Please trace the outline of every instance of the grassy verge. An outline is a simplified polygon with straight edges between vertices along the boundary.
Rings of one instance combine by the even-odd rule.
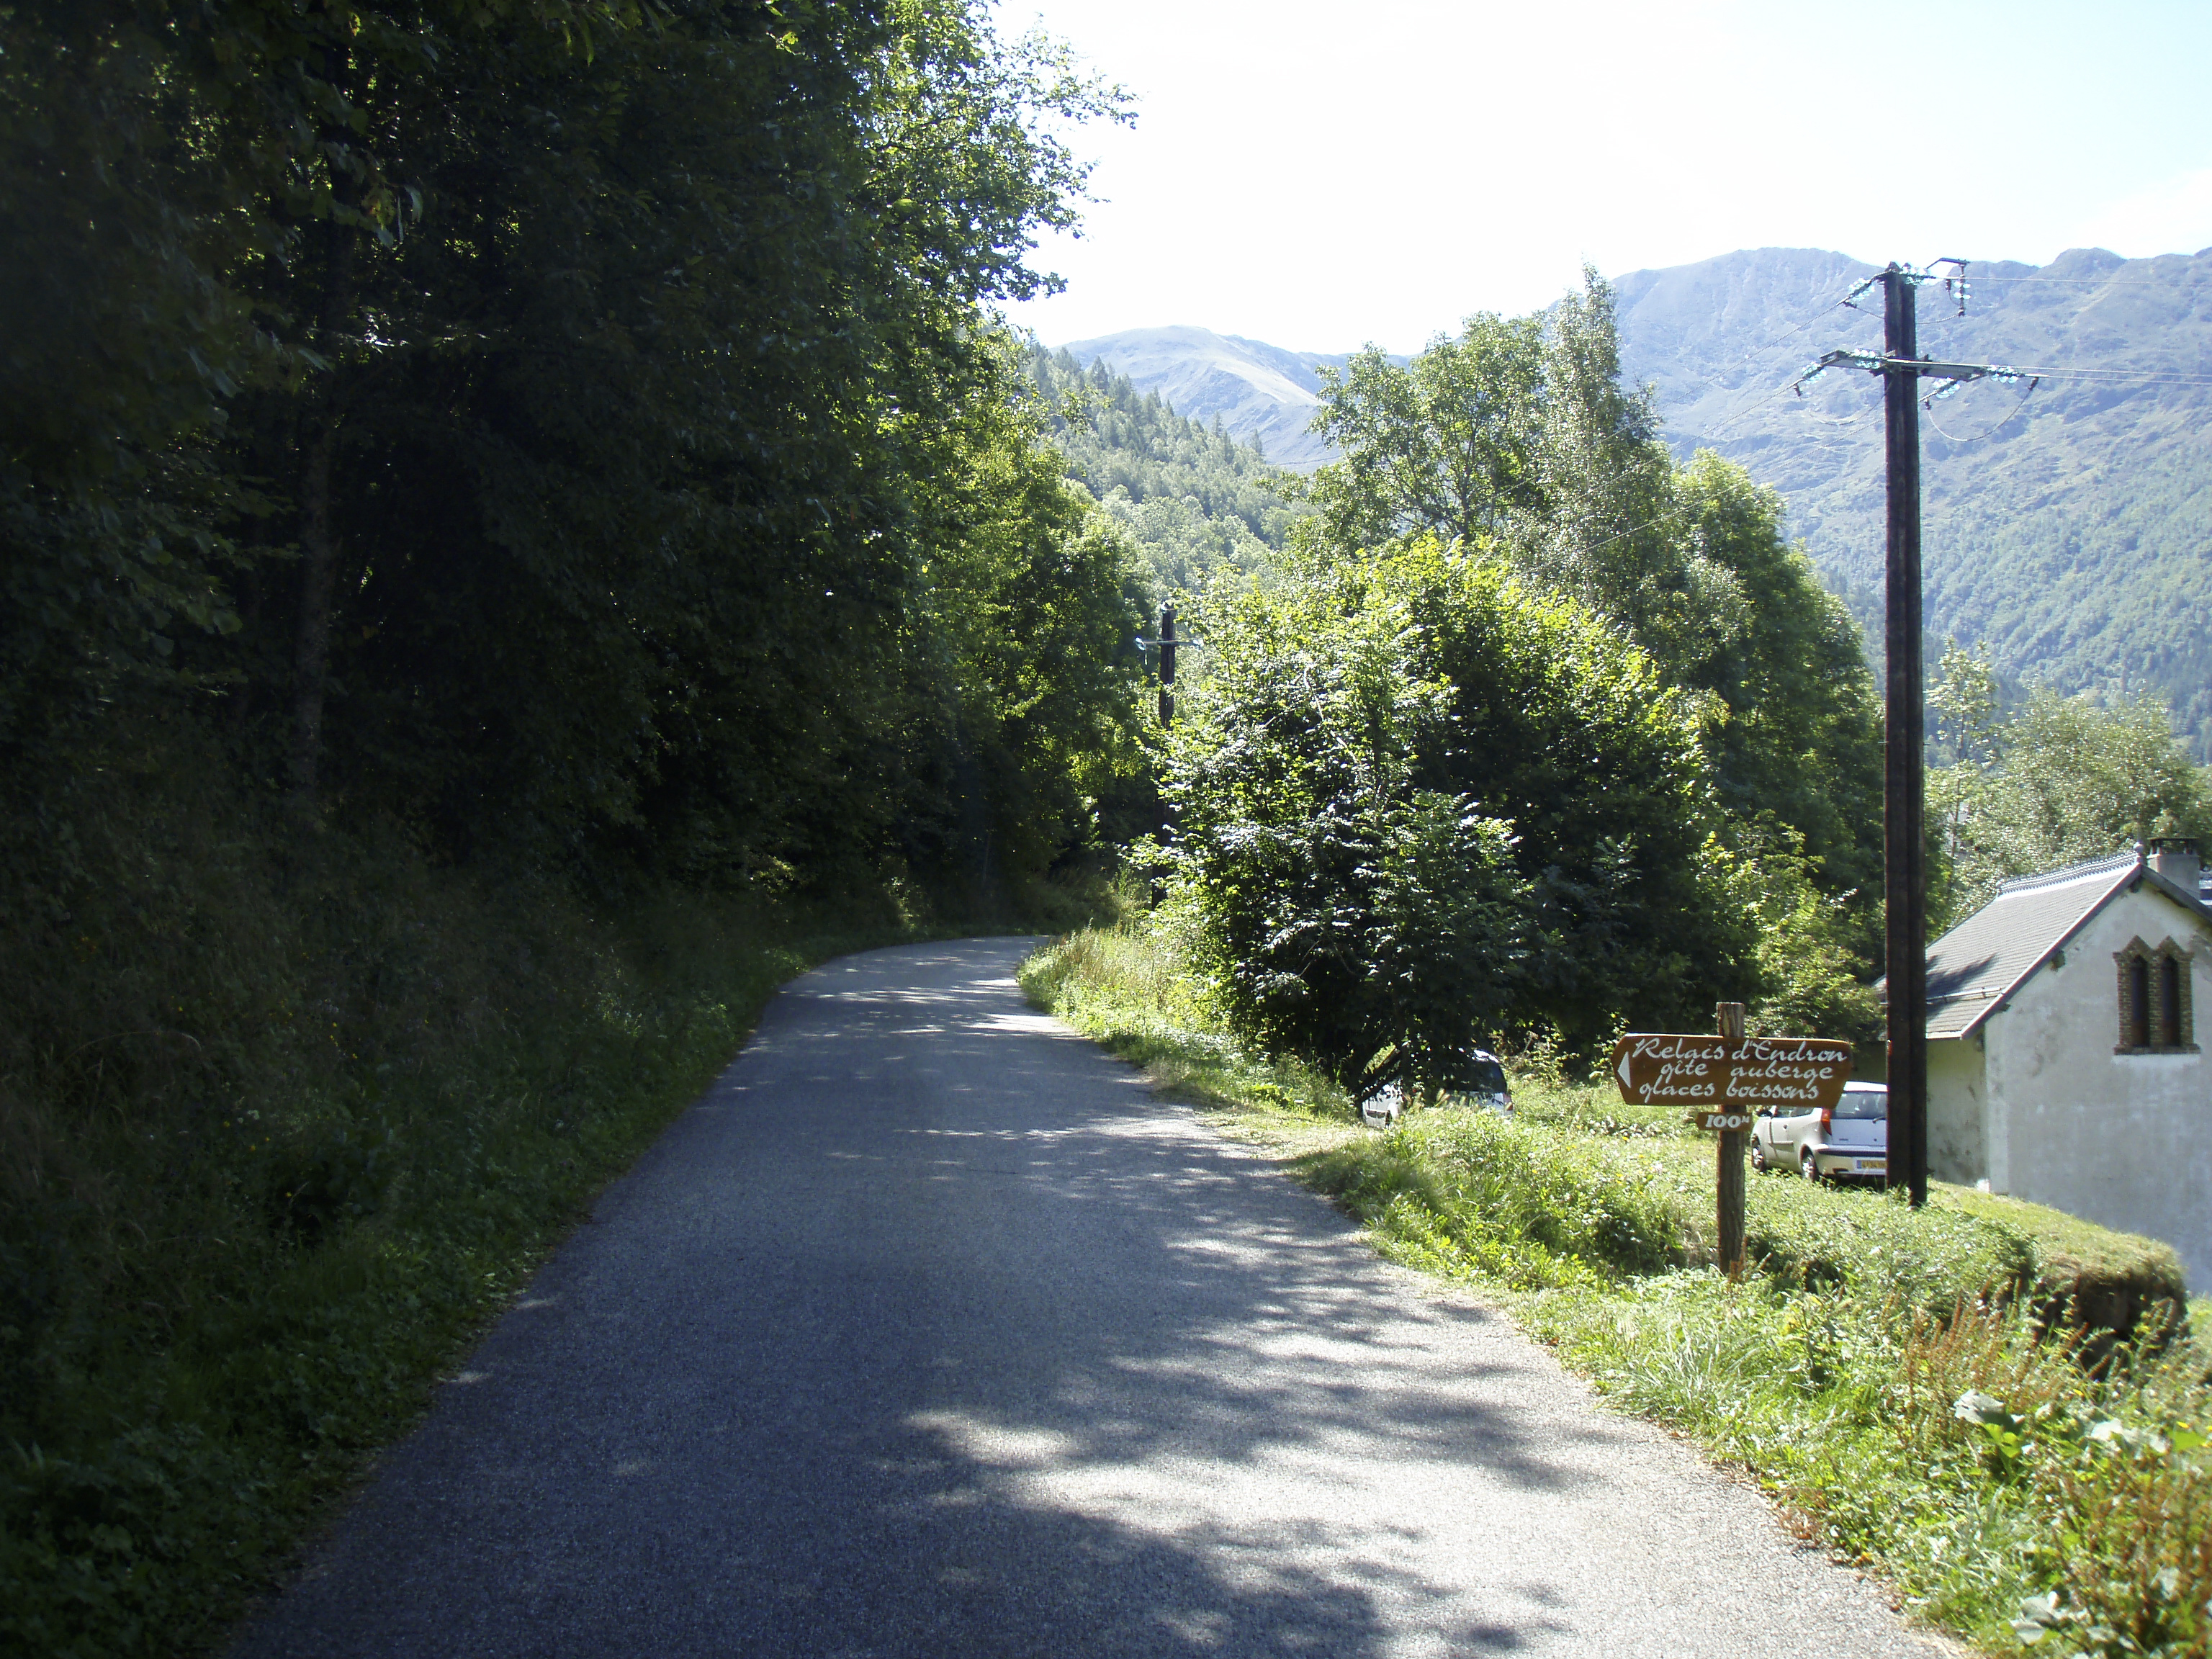
[[[729,1060],[775,987],[810,963],[841,951],[964,929],[924,925],[879,892],[840,905],[751,904],[638,881],[586,903],[570,888],[515,877],[496,884],[433,866],[396,832],[363,823],[301,837],[174,775],[97,779],[67,821],[77,875],[64,885],[17,885],[0,905],[0,1650],[31,1655],[182,1654],[210,1644],[380,1447],[416,1419],[434,1384],[592,1200]],[[53,860],[9,859],[0,845],[0,874],[53,868]]]
[[[1297,1068],[1245,1054],[1212,1023],[1169,940],[1138,927],[1071,934],[1030,961],[1022,977],[1033,999],[1152,1071],[1157,1081],[1276,1141],[1292,1170],[1364,1221],[1386,1256],[1484,1289],[1612,1401],[1673,1426],[1754,1477],[1803,1535],[1885,1575],[1908,1610],[1995,1653],[2018,1652],[2026,1636],[2046,1653],[2202,1655],[2212,1629],[2212,1473],[2204,1465],[2209,1353],[2195,1341],[2121,1345],[2086,1365],[2083,1332],[2051,1323],[2057,1304],[2090,1304],[2117,1285],[2150,1286],[2152,1301],[2179,1295],[2179,1270],[2168,1249],[2032,1205],[1942,1186],[1922,1212],[1879,1193],[1838,1190],[1778,1175],[1751,1182],[1748,1274],[1734,1285],[1711,1268],[1714,1148],[1672,1113],[1632,1109],[1555,1075],[1519,1075],[1513,1117],[1451,1109],[1415,1115],[1388,1134],[1359,1127],[1343,1097]]]

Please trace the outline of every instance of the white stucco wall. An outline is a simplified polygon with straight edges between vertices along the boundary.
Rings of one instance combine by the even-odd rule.
[[[2113,899],[2065,948],[2063,967],[2042,969],[1984,1023],[1984,1157],[1991,1187],[2108,1225],[2165,1240],[2178,1249],[2195,1289],[2212,1284],[2212,1057],[2204,1054],[2121,1055],[2113,1052],[2119,1036],[2115,954],[2136,937],[2154,949],[2168,938],[2191,951],[2194,1014],[2200,1049],[2212,1035],[2212,929],[2153,890],[2140,889]],[[1931,1127],[1955,1114],[1936,1107],[1936,1051],[1972,1048],[1970,1042],[1931,1043]]]
[[[1985,1128],[1984,1058],[1982,1043],[1972,1036],[1963,1039],[1933,1041],[1928,1046],[1928,1143],[1930,1175],[1936,1179],[1970,1185],[1989,1176]]]

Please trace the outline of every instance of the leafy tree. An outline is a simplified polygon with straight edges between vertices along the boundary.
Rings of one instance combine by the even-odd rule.
[[[1650,1024],[1686,1017],[1727,987],[1754,982],[1755,922],[1729,882],[1695,700],[1665,686],[1652,659],[1575,604],[1522,586],[1494,562],[1425,539],[1328,566],[1294,589],[1219,596],[1203,619],[1215,661],[1173,744],[1170,790],[1180,813],[1186,889],[1215,982],[1239,1028],[1310,1054],[1358,1087],[1377,1084],[1395,1064],[1425,1087],[1436,1082],[1454,1045],[1517,1027],[1554,1026],[1587,1052],[1623,1018]]]
[[[1064,848],[1089,841],[1095,803],[1144,769],[1131,681],[1140,668],[1130,638],[1143,624],[1128,550],[1111,522],[1066,480],[1059,455],[1042,442],[1032,404],[994,396],[939,443],[924,501],[935,514],[927,605],[912,611],[901,643],[910,678],[909,699],[898,735],[901,854],[913,868],[956,872],[979,888],[988,888],[994,868],[1041,868]],[[1018,373],[1009,349],[1003,364],[1009,379]]]
[[[1563,296],[1544,319],[1541,415],[1534,436],[1535,499],[1517,514],[1510,541],[1515,562],[1545,585],[1572,594],[1590,609],[1626,623],[1642,644],[1670,667],[1696,653],[1710,573],[1695,551],[1672,535],[1671,464],[1649,389],[1622,386],[1612,293],[1594,270],[1585,267],[1583,291]]]
[[[1780,498],[1711,453],[1676,470],[1662,444],[1648,393],[1622,386],[1611,291],[1590,271],[1582,288],[1542,314],[1511,320],[1479,315],[1458,338],[1440,338],[1402,368],[1370,349],[1325,389],[1316,425],[1338,442],[1344,459],[1316,471],[1305,491],[1322,513],[1300,536],[1305,556],[1321,562],[1408,535],[1437,534],[1505,561],[1534,586],[1565,595],[1626,629],[1674,685],[1706,694],[1719,795],[1746,829],[1763,820],[1793,832],[1829,892],[1870,891],[1878,866],[1879,713],[1856,626],[1783,533]]]
[[[2191,763],[2185,746],[2174,737],[2166,705],[2150,697],[2105,704],[2087,695],[2068,699],[2039,687],[2009,720],[1990,720],[1986,655],[1948,651],[1936,702],[1945,720],[1960,722],[1965,757],[1929,776],[1929,814],[1944,837],[1930,906],[1937,926],[1956,921],[1987,901],[2003,880],[2101,856],[2155,835],[2212,835],[2212,774]]]
[[[1548,1022],[1584,1048],[1598,1041],[1618,1016],[1644,1023],[1692,1017],[1729,985],[1747,986],[1751,920],[1724,889],[1726,819],[1720,809],[1715,769],[1702,738],[1705,708],[1697,695],[1670,685],[1654,657],[1576,603],[1522,582],[1498,562],[1417,543],[1405,556],[1419,576],[1410,607],[1424,644],[1424,665],[1456,688],[1452,715],[1420,775],[1429,787],[1467,792],[1515,828],[1516,866],[1534,884],[1542,935],[1522,1000],[1528,1022]]]
[[[1669,678],[1715,697],[1717,719],[1709,732],[1721,799],[1741,823],[1780,826],[1809,860],[1812,878],[1829,893],[1860,895],[1859,915],[1870,918],[1881,878],[1882,711],[1857,628],[1844,603],[1824,588],[1808,556],[1783,538],[1781,498],[1711,452],[1702,452],[1670,481],[1674,532],[1693,573],[1684,589],[1699,595],[1700,612],[1680,617]]]
[[[1875,942],[1869,939],[1869,908],[1853,902],[1856,896],[1832,894],[1820,884],[1817,861],[1804,854],[1801,837],[1785,830],[1749,837],[1752,845],[1723,860],[1723,878],[1757,926],[1753,982],[1747,994],[1748,1025],[1753,1035],[1818,1036],[1859,1042],[1880,1041],[1883,1028],[1883,1010],[1871,983],[1869,963]]]
[[[1237,1027],[1268,1045],[1314,1057],[1363,1099],[1393,1083],[1431,1095],[1453,1080],[1468,1051],[1510,1012],[1510,988],[1527,952],[1528,887],[1512,866],[1510,827],[1480,814],[1471,799],[1416,787],[1420,745],[1439,728],[1454,695],[1448,684],[1414,672],[1406,609],[1389,596],[1358,592],[1341,576],[1330,587],[1234,601],[1210,619],[1217,664],[1176,743],[1172,794],[1181,810],[1179,859],[1221,1000]],[[1329,599],[1352,597],[1360,606],[1347,617],[1334,614]]]
[[[1363,547],[1424,532],[1477,546],[1487,544],[1537,498],[1534,468],[1544,374],[1544,336],[1539,318],[1506,319],[1484,313],[1468,319],[1458,338],[1440,336],[1404,368],[1372,345],[1355,356],[1343,372],[1322,367],[1323,391],[1313,428],[1336,445],[1344,459],[1319,469],[1299,492],[1319,508],[1326,536],[1338,546]]]
[[[1986,649],[1966,650],[1954,639],[1948,640],[1938,665],[1936,679],[1928,690],[1927,703],[1938,737],[1954,761],[1972,762],[1978,767],[1992,763],[1998,754],[2001,702],[1997,677]]]

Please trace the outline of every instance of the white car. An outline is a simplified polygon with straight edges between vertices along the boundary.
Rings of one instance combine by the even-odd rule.
[[[1887,1127],[1886,1085],[1851,1081],[1832,1110],[1763,1108],[1752,1131],[1751,1158],[1754,1169],[1792,1170],[1816,1182],[1825,1177],[1883,1181],[1887,1176]]]
[[[1455,1085],[1447,1092],[1458,1103],[1506,1113],[1513,1111],[1510,1087],[1502,1062],[1491,1051],[1474,1049]],[[1392,1084],[1361,1104],[1361,1118],[1370,1127],[1384,1128],[1394,1125],[1402,1115],[1403,1097],[1398,1086]]]

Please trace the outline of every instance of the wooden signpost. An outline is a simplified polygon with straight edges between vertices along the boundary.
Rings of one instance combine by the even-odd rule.
[[[1852,1066],[1851,1045],[1820,1038],[1786,1037],[1746,1038],[1742,1003],[1717,1005],[1717,1035],[1629,1034],[1616,1042],[1610,1063],[1623,1100],[1633,1105],[1674,1103],[1697,1108],[1688,1116],[1699,1128],[1718,1132],[1717,1175],[1718,1249],[1721,1265],[1732,1279],[1741,1274],[1744,1245],[1746,1205],[1744,1158],[1747,1135],[1761,1107],[1804,1110],[1832,1109],[1840,1099]]]

